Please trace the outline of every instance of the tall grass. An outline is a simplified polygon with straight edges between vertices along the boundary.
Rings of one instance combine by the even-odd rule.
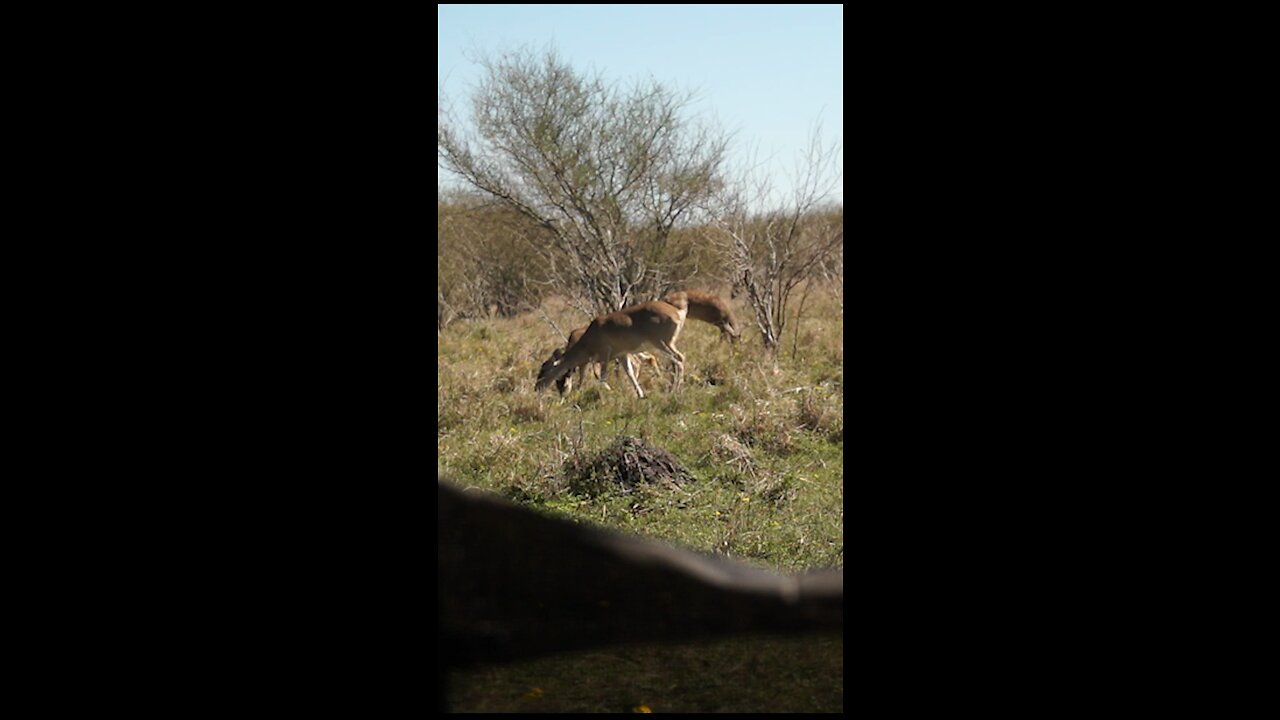
[[[438,449],[440,470],[455,483],[496,492],[531,508],[666,540],[699,550],[717,552],[784,571],[843,565],[843,329],[837,307],[822,293],[815,290],[797,329],[795,357],[789,347],[775,358],[764,351],[745,311],[735,308],[747,328],[737,347],[721,341],[716,328],[690,319],[676,343],[687,358],[684,388],[676,394],[669,389],[669,374],[644,367],[639,378],[648,398],[638,399],[621,373],[614,370],[609,389],[591,380],[562,399],[553,389],[535,393],[532,382],[540,364],[564,339],[538,314],[455,323],[440,336],[438,352]],[[672,453],[692,474],[691,482],[582,493],[565,471],[588,461],[622,435],[635,436]],[[590,319],[551,300],[542,309],[564,334]]]

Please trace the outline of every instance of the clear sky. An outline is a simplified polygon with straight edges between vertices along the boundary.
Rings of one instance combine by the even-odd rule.
[[[760,158],[770,160],[771,175],[779,185],[787,185],[799,153],[807,147],[813,125],[821,120],[825,142],[843,141],[843,5],[438,5],[438,83],[457,108],[463,109],[481,70],[466,57],[476,51],[490,54],[528,44],[540,50],[552,42],[560,55],[581,70],[600,70],[609,81],[650,77],[678,89],[699,92],[690,113],[712,115],[726,130],[737,131],[731,161],[742,163],[748,150],[757,149]]]

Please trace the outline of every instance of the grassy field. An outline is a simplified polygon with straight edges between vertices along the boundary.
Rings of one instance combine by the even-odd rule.
[[[648,536],[785,572],[843,565],[843,324],[839,307],[818,289],[808,299],[803,320],[786,328],[784,348],[776,360],[764,351],[744,306],[733,304],[746,329],[737,347],[721,341],[716,328],[690,319],[675,344],[686,356],[685,385],[677,394],[669,389],[669,373],[644,366],[639,375],[647,397],[639,399],[617,370],[608,390],[591,380],[562,399],[553,388],[537,394],[532,385],[540,364],[564,339],[537,313],[512,318],[454,323],[440,336],[438,354],[438,452],[440,473],[456,484],[495,492],[535,510]],[[579,687],[593,686],[587,679],[604,661],[588,654],[485,669],[455,680],[457,709],[549,709],[553,703],[520,699],[566,673],[561,664],[578,662]],[[635,437],[673,454],[693,477],[683,484],[640,485],[633,492],[582,475],[593,458],[621,436]],[[699,687],[721,687],[710,679],[727,675],[743,661],[732,642],[686,652],[689,664],[713,661]],[[800,683],[792,699],[774,687],[765,694],[789,707],[812,711],[833,710],[833,684],[817,690]],[[749,640],[763,663],[789,675],[795,640]],[[625,710],[649,685],[620,690],[618,698],[586,692],[581,702],[555,706]],[[682,700],[667,707],[749,710],[751,702],[734,703],[716,692],[677,693]],[[564,333],[587,324],[587,316],[550,302],[543,311]],[[842,641],[833,639],[814,656],[825,667],[842,666]],[[659,652],[663,665],[679,664],[680,652],[670,649],[611,651],[634,658]],[[650,683],[653,692],[689,684],[679,679],[659,678]],[[499,695],[521,706],[494,701],[492,693],[471,691],[478,686],[500,688]]]

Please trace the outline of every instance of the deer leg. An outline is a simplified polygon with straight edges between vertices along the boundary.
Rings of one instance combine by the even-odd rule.
[[[611,387],[608,383],[607,380],[609,372],[608,371],[612,361],[612,355],[604,357],[603,361],[597,363],[596,372],[599,378],[599,381],[606,389],[611,391]]]
[[[673,390],[681,387],[683,379],[685,356],[677,350],[671,342],[659,341],[659,346],[668,356],[673,362],[675,369],[672,386]]]
[[[684,322],[682,322],[677,324],[674,332],[668,343],[673,346],[680,334],[683,328]]]
[[[631,356],[628,354],[622,356],[621,361],[625,372],[637,394],[638,398],[643,399],[645,396],[638,382],[635,368],[632,362]]]
[[[558,382],[558,387],[562,396],[567,395],[575,385],[574,380],[574,370],[569,370]],[[581,369],[579,368],[577,373],[579,377],[577,385],[581,386]]]

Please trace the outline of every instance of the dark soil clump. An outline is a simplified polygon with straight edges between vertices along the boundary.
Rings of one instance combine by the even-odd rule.
[[[630,493],[639,484],[682,484],[694,478],[675,456],[663,449],[648,444],[638,438],[621,435],[607,448],[595,456],[584,461],[570,461],[565,470],[570,487],[577,493],[592,496],[612,489]]]

